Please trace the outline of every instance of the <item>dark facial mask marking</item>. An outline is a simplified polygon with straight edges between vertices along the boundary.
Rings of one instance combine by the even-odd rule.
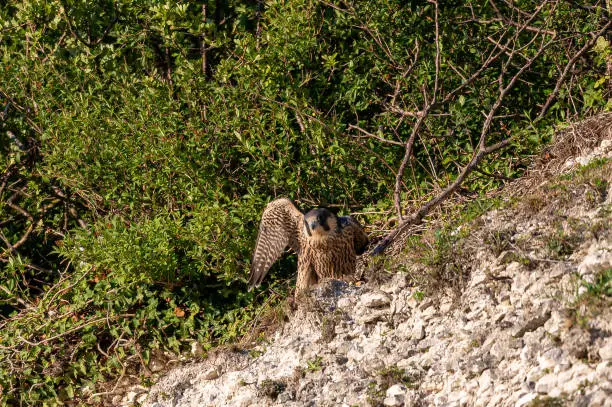
[[[327,221],[325,221],[319,224],[323,227],[323,228],[325,231],[329,231],[330,229],[329,225],[328,225]]]

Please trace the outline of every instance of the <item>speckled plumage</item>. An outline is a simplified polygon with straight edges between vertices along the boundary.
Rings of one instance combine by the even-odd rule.
[[[296,292],[300,293],[323,278],[340,278],[355,272],[356,256],[366,250],[368,239],[359,223],[353,217],[337,217],[326,209],[312,210],[305,215],[301,213],[289,199],[281,198],[268,204],[263,213],[252,261],[249,279],[249,287],[251,288],[260,284],[271,266],[281,255],[286,247],[293,249],[298,255],[298,270]]]

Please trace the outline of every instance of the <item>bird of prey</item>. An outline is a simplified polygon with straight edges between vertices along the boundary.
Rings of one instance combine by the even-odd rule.
[[[298,254],[298,266],[296,294],[302,293],[309,287],[324,278],[338,278],[355,272],[356,256],[364,252],[368,244],[368,239],[360,224],[350,216],[338,217],[326,208],[313,209],[304,215],[296,207],[290,199],[280,198],[269,203],[263,212],[252,260],[249,278],[249,289],[260,285],[272,264],[280,257],[286,247],[293,249]]]

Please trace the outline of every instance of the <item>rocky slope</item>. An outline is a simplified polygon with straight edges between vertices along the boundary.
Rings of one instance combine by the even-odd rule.
[[[453,258],[435,274],[431,264],[418,263],[409,250],[384,266],[388,269],[402,269],[381,283],[371,282],[358,286],[332,280],[314,289],[310,298],[271,339],[250,350],[228,350],[170,372],[149,390],[131,392],[123,402],[159,407],[182,406],[347,406],[359,405],[414,406],[426,405],[447,406],[612,406],[612,230],[612,115],[607,115],[607,125],[598,127],[596,140],[578,156],[564,158],[556,167],[556,174],[521,182],[507,188],[496,201],[497,208],[470,221],[445,228],[452,244],[442,247],[431,245],[438,258]],[[466,279],[454,284],[438,283],[436,292],[423,286],[422,282],[449,274],[445,267],[452,263],[462,265],[457,272]]]

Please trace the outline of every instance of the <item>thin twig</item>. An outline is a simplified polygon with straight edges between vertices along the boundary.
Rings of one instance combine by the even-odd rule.
[[[9,243],[5,241],[9,246],[9,248],[0,254],[0,258],[6,256],[10,252],[16,252],[16,249],[23,245],[31,233],[33,229],[34,225],[34,222],[31,222],[25,232],[19,240],[13,244]]]
[[[348,128],[356,130],[364,134],[368,137],[376,139],[386,144],[390,144],[395,145],[404,146],[404,143],[392,140],[386,139],[375,134],[369,132],[356,125],[350,124],[349,124]]]
[[[0,290],[2,290],[4,292],[17,302],[26,308],[30,308],[29,304],[27,303],[22,299],[18,297],[7,288],[1,285],[0,286]]]
[[[74,332],[78,331],[91,325],[106,321],[107,317],[101,317],[96,319],[88,321],[75,327],[50,337],[41,340],[37,342],[30,341],[18,335],[19,339],[31,346],[39,346],[43,344],[57,339],[68,335]],[[113,319],[121,318],[134,317],[136,314],[121,314],[113,317]]]

